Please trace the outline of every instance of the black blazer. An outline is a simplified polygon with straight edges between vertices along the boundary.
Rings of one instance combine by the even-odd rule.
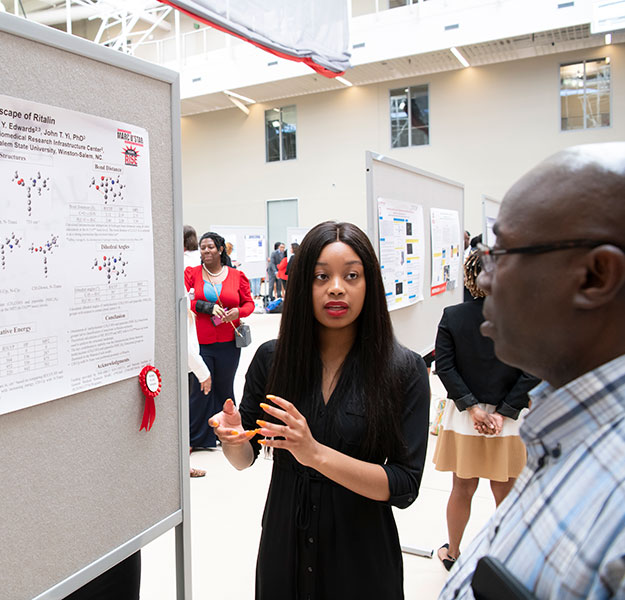
[[[449,397],[454,401],[458,410],[462,411],[475,404],[482,403],[496,406],[499,413],[516,420],[520,411],[528,406],[529,400],[526,393],[539,383],[538,379],[502,362],[495,357],[493,341],[481,335],[479,327],[484,320],[482,313],[483,299],[475,299],[470,301],[445,308],[443,315],[438,327],[435,350],[436,372],[446,389]]]

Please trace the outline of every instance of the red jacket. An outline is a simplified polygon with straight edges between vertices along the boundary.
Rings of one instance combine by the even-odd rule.
[[[191,308],[196,314],[196,324],[199,344],[209,344],[217,342],[228,342],[234,339],[234,329],[230,323],[223,323],[215,327],[208,314],[195,311],[196,300],[206,300],[204,293],[204,282],[201,265],[196,267],[188,267],[185,271],[185,285],[188,290],[194,288],[194,298],[191,302]],[[219,296],[222,304],[226,309],[239,308],[240,317],[247,317],[253,312],[255,305],[251,295],[249,281],[244,272],[228,267],[224,267],[229,271],[226,279],[221,283],[222,287]],[[238,319],[232,322],[236,327],[241,323]]]
[[[277,277],[283,280],[288,280],[288,275],[287,277],[286,271],[288,263],[287,257],[284,257],[278,265],[277,268]]]

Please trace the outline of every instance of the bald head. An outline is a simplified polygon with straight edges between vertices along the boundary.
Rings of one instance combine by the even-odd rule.
[[[478,285],[488,293],[484,307],[485,322],[481,331],[494,340],[496,353],[501,360],[530,372],[558,386],[624,353],[625,307],[625,143],[609,143],[574,147],[556,154],[541,163],[516,182],[505,196],[494,229],[499,247],[510,251],[542,246],[539,252],[511,252],[500,257],[491,273],[479,275]],[[564,248],[560,242],[577,242]]]
[[[587,238],[617,242],[625,247],[625,142],[608,143],[578,146],[559,152],[545,160],[515,183],[505,196],[500,213],[502,220],[512,211],[515,219],[521,219],[526,233],[534,232],[535,241],[551,241],[558,239],[574,239]],[[538,240],[535,236],[544,236],[544,240]]]

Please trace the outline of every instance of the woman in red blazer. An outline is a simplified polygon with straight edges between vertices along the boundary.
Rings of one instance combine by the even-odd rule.
[[[282,291],[281,295],[284,299],[287,283],[288,277],[286,272],[288,263],[287,253],[285,249],[285,255],[277,266],[277,278],[282,281]]]
[[[196,313],[196,323],[200,354],[210,371],[212,379],[212,387],[208,396],[204,395],[196,378],[192,378],[190,393],[190,444],[192,448],[215,448],[216,438],[212,428],[208,424],[208,419],[221,409],[226,399],[234,397],[233,383],[240,356],[240,349],[235,346],[235,329],[240,323],[240,318],[249,316],[254,311],[254,303],[250,291],[249,281],[243,272],[226,266],[225,239],[214,232],[207,232],[200,238],[201,265],[185,269],[185,283],[187,290],[192,291],[191,309]]]

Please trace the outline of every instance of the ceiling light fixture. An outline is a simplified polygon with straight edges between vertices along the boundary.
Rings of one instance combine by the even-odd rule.
[[[470,65],[466,58],[464,57],[456,47],[451,47],[450,50],[452,53],[465,68],[470,67]]]
[[[612,34],[610,33],[606,33],[605,36],[605,45],[610,45],[612,42]]]
[[[334,78],[337,81],[348,87],[352,87],[354,85],[349,81],[340,76],[338,76]]]

